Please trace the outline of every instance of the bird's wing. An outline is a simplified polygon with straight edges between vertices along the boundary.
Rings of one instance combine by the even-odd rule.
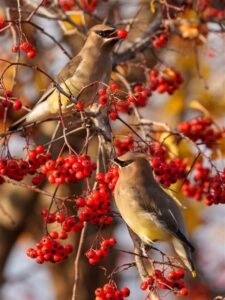
[[[77,55],[66,64],[58,74],[56,77],[56,82],[60,84],[61,83],[72,77],[76,72],[76,69],[77,71],[79,65],[82,61],[82,57],[81,55]]]
[[[54,92],[55,88],[52,83],[51,85],[50,83],[50,86],[48,88],[41,97],[35,104],[34,106],[36,106],[41,103],[43,102]]]
[[[82,61],[82,57],[79,55],[77,55],[66,64],[61,70],[58,74],[55,79],[55,82],[59,84],[63,82],[71,77],[75,74],[76,70],[81,62]],[[55,88],[53,84],[50,84],[50,85],[46,91],[41,97],[35,105],[35,106],[43,102],[44,101],[54,92]]]
[[[140,188],[140,195],[142,200],[139,204],[146,210],[150,212],[148,213],[154,214],[155,218],[160,224],[166,230],[185,244],[192,250],[194,250],[194,248],[188,240],[186,236],[186,230],[182,215],[179,209],[173,199],[167,194],[158,186],[154,187],[150,186],[145,190]]]

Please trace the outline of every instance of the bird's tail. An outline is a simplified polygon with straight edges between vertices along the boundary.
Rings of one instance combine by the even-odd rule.
[[[28,124],[26,123],[26,119],[27,115],[24,116],[15,122],[11,125],[9,126],[8,131],[14,131],[22,127],[22,125]]]
[[[196,273],[194,265],[192,258],[193,247],[193,245],[191,249],[187,244],[186,244],[174,237],[172,240],[172,241],[174,248],[175,252],[178,254],[183,263],[191,272],[193,277],[196,277]]]

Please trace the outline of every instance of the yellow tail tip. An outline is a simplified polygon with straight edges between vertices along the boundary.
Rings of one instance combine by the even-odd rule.
[[[196,271],[192,271],[192,276],[194,279],[197,275]]]

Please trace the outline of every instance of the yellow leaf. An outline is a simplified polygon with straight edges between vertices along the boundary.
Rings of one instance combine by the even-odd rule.
[[[196,100],[192,100],[189,104],[188,106],[189,108],[197,110],[203,113],[205,115],[203,116],[210,117],[210,113],[209,112],[200,102]]]
[[[184,100],[183,94],[181,90],[178,90],[170,97],[168,102],[166,104],[166,109],[170,114],[174,115],[178,115],[184,108]]]
[[[198,19],[198,16],[196,11],[192,9],[188,9],[183,13],[184,14],[180,16],[180,19],[190,19],[188,20]]]
[[[194,24],[184,21],[179,25],[179,29],[181,33],[183,38],[187,38],[192,39],[198,37],[199,33],[198,26],[198,24]]]
[[[150,10],[152,13],[153,14],[154,14],[156,10],[155,7],[155,0],[150,0]]]
[[[202,210],[205,206],[204,201],[198,202],[196,200],[190,199],[190,200],[186,202],[188,208],[181,211],[183,212],[186,225],[187,225],[188,231],[190,233],[194,232],[197,227],[202,223],[201,214]]]
[[[160,137],[160,141],[170,149],[169,154],[171,154],[171,156],[178,155],[178,149],[177,145],[175,141],[175,137],[169,134],[167,133],[169,132],[166,132],[162,133]]]
[[[84,26],[86,23],[90,18],[88,15],[84,15],[83,11],[73,10],[71,11],[65,12],[69,19],[74,23],[79,26]],[[60,25],[64,33],[67,35],[73,34],[76,30],[75,26],[72,24],[66,21],[59,21],[59,25]]]

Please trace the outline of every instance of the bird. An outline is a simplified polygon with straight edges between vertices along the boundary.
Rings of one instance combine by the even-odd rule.
[[[151,245],[157,241],[169,241],[172,245],[176,253],[187,268],[192,272],[194,278],[196,274],[192,258],[192,254],[194,248],[188,238],[186,227],[180,210],[174,199],[165,192],[155,180],[151,166],[146,155],[142,153],[132,153],[130,152],[118,158],[114,158],[113,162],[119,167],[119,177],[115,186],[114,195],[116,205],[123,219],[131,230],[138,236],[144,245]]]
[[[122,38],[117,35],[117,29],[107,25],[99,24],[90,28],[86,41],[79,53],[66,64],[55,78],[55,83],[61,88],[58,88],[52,83],[30,112],[17,121],[9,127],[9,131],[14,130],[29,124],[52,119],[59,115],[61,101],[61,111],[63,114],[67,114],[71,113],[71,109],[68,109],[68,105],[72,103],[67,96],[69,94],[75,97],[80,93],[79,98],[79,102],[83,103],[85,107],[93,103],[98,87],[97,82],[102,82],[106,84],[109,82],[112,69],[112,55],[113,49],[116,44]],[[66,93],[61,93],[59,89],[64,91]]]

